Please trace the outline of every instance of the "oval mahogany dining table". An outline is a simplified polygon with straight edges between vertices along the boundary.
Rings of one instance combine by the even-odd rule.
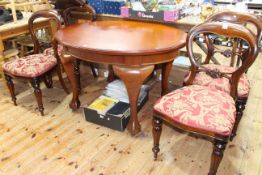
[[[152,72],[156,64],[162,64],[162,80],[161,84],[162,88],[161,94],[163,95],[168,92],[168,77],[171,70],[173,60],[178,55],[179,49],[185,46],[186,40],[186,33],[175,28],[159,24],[130,21],[96,21],[94,22],[87,22],[71,25],[57,31],[55,35],[55,41],[63,46],[63,51],[60,57],[66,73],[69,79],[73,93],[72,99],[69,106],[74,110],[78,109],[80,106],[77,78],[79,71],[79,64],[77,64],[77,60],[87,61],[97,63],[104,63],[113,65],[113,71],[124,83],[127,89],[130,105],[131,116],[127,127],[131,134],[134,135],[142,130],[138,120],[137,111],[138,98],[141,86],[146,79]]]

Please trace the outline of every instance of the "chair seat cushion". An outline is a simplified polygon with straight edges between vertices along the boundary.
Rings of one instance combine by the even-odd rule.
[[[38,54],[34,54],[10,61],[7,62],[3,64],[3,70],[6,72],[15,76],[17,76],[29,78],[33,78],[41,75],[53,68],[57,63],[57,61],[55,57],[51,55]]]
[[[230,135],[235,121],[235,115],[236,111],[235,104],[233,99],[228,93],[205,86],[193,85],[191,86],[186,86],[180,89],[174,91],[158,99],[154,106],[154,112],[158,113],[165,116],[178,123],[192,128],[210,132],[225,136]]]
[[[224,91],[228,93],[230,92],[230,84],[228,79],[224,77],[220,78],[213,78],[208,75],[204,72],[200,72],[198,73],[197,73],[193,82],[194,85],[198,85],[207,86],[220,90]],[[243,74],[240,79],[239,81],[238,88],[238,97],[248,97],[248,96],[250,89],[250,84],[246,75],[247,74]],[[222,72],[229,73],[231,73],[237,69],[233,67],[219,65],[211,64],[210,64],[203,65],[203,66],[210,69],[217,69]]]
[[[45,49],[43,53],[43,54],[50,55],[54,55],[54,52],[53,47],[52,47]],[[58,50],[57,48],[58,54],[60,56],[63,49],[63,46],[62,45],[58,45]]]

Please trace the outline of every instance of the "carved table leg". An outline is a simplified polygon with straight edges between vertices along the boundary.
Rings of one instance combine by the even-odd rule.
[[[81,92],[81,88],[80,73],[80,60],[76,59],[74,61],[74,72],[76,79],[78,87],[78,90],[80,94]]]
[[[140,89],[142,85],[145,80],[152,72],[155,66],[151,65],[150,66],[132,67],[117,66],[113,66],[113,70],[116,75],[123,80],[124,83],[127,89],[128,95],[129,96],[130,108],[131,116],[128,125],[128,129],[132,135],[134,135],[138,133],[141,129],[137,116],[137,110],[138,98],[140,91]]]
[[[116,79],[115,75],[114,74],[112,65],[109,64],[108,67],[108,77],[107,81],[110,82],[111,82],[115,79]]]
[[[162,83],[161,81],[162,89],[161,94],[162,96],[168,93],[168,78],[172,67],[172,63],[173,61],[171,62],[163,63],[162,66]]]
[[[94,77],[95,78],[99,77],[98,76],[95,70],[95,67],[93,63],[89,63],[89,65],[91,69],[92,73]]]
[[[70,106],[71,109],[75,110],[79,108],[80,106],[79,95],[79,91],[77,82],[74,72],[75,74],[74,68],[74,64],[75,58],[70,55],[67,55],[63,53],[61,55],[61,61],[63,65],[65,71],[70,82],[72,89],[73,96],[69,106]]]

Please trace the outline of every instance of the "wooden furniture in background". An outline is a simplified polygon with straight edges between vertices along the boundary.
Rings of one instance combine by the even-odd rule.
[[[25,35],[21,36],[18,36],[16,39],[17,45],[17,49],[18,47],[20,51],[20,55],[21,57],[32,54],[34,45],[30,35]]]
[[[78,96],[79,94],[75,76],[74,74],[78,75],[79,69],[78,64],[73,65],[73,61],[66,61],[72,59],[76,60],[79,59],[92,62],[109,64],[113,64],[114,73],[122,79],[126,86],[130,102],[131,116],[128,126],[128,130],[133,134],[140,132],[140,125],[137,116],[137,105],[140,88],[145,79],[150,75],[154,68],[154,64],[162,64],[162,73],[163,77],[162,82],[162,95],[168,92],[168,76],[170,72],[174,58],[177,56],[179,49],[185,46],[185,41],[186,35],[183,31],[170,27],[158,24],[153,24],[140,22],[126,21],[96,21],[94,22],[88,22],[80,24],[75,24],[59,30],[55,35],[56,41],[64,46],[64,52],[67,54],[62,54],[61,60],[70,81],[73,91],[73,97],[70,106],[74,110],[80,107],[80,102]]]
[[[159,142],[162,129],[162,124],[163,120],[173,126],[192,133],[200,135],[212,140],[214,145],[209,172],[208,175],[215,175],[223,156],[223,153],[230,138],[235,123],[236,115],[235,99],[237,98],[237,89],[241,75],[250,67],[255,60],[258,54],[258,47],[255,36],[242,25],[228,23],[226,26],[218,22],[214,22],[210,23],[206,23],[192,28],[187,37],[187,51],[192,65],[190,71],[190,75],[187,81],[187,86],[169,93],[158,99],[154,106],[153,123],[153,128],[152,130],[154,139],[153,150],[155,160],[159,151]],[[239,52],[242,56],[246,58],[241,66],[235,70],[231,71],[225,70],[223,72],[206,66],[199,65],[196,60],[193,53],[193,43],[196,37],[200,35],[206,35],[211,33],[228,37],[235,37],[246,41],[249,46],[248,50]],[[191,85],[197,73],[202,72],[210,75],[215,78],[219,78],[223,77],[227,79],[229,86],[229,93],[207,86]],[[208,49],[212,49],[211,42]]]
[[[40,0],[36,1],[30,0],[26,0],[20,3],[15,2],[15,0],[10,0],[10,4],[6,4],[5,7],[6,8],[10,8],[12,11],[13,18],[14,22],[17,22],[16,10],[22,10],[28,12],[34,12],[40,10],[46,10],[51,9],[51,5],[50,5],[48,0]]]
[[[40,87],[40,82],[43,81],[45,82],[47,88],[52,88],[52,74],[55,70],[57,72],[60,82],[65,91],[65,92],[69,93],[65,85],[61,74],[60,65],[60,61],[58,53],[57,45],[54,43],[53,49],[56,56],[45,54],[40,54],[40,48],[42,47],[41,43],[37,39],[33,23],[34,23],[34,20],[41,17],[51,19],[56,21],[58,28],[60,28],[60,22],[55,11],[38,11],[31,16],[28,23],[29,27],[30,34],[31,34],[34,45],[34,54],[17,59],[6,62],[3,66],[3,69],[7,84],[13,101],[15,105],[17,105],[15,96],[14,85],[11,78],[21,78],[29,80],[31,84],[34,89],[34,93],[37,101],[38,107],[39,112],[40,111],[41,115],[44,115],[44,109],[42,99],[42,95]]]
[[[17,58],[19,53],[19,50],[14,48],[10,48],[12,49],[9,49],[3,52],[3,54],[5,58],[5,59],[9,60],[11,58]]]

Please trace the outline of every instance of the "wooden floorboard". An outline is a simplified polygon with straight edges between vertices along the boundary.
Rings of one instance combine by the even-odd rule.
[[[116,131],[84,121],[85,120],[81,109],[73,112],[68,108],[68,104],[71,99],[71,94],[66,95],[55,77],[54,80],[54,89],[47,89],[42,85],[44,98],[45,116],[41,117],[38,112],[32,90],[26,82],[15,81],[15,86],[17,91],[18,107],[12,104],[8,93],[2,80],[0,80],[0,175],[68,175],[84,175],[88,174],[95,175],[141,175],[198,175],[207,174],[210,162],[210,157],[212,150],[212,145],[209,141],[189,135],[168,126],[164,125],[160,143],[161,150],[157,161],[153,160],[152,150],[151,120],[153,103],[160,95],[160,81],[151,81],[150,99],[139,113],[139,118],[142,128],[142,132],[133,138],[127,131],[123,132]],[[249,71],[248,75],[252,86],[248,102],[236,137],[233,142],[229,143],[218,171],[218,175],[262,175],[262,106],[262,57],[261,53],[253,66]],[[82,66],[82,78],[83,92],[80,97],[83,104],[88,104],[100,95],[107,83],[104,78],[94,79],[86,66]]]

